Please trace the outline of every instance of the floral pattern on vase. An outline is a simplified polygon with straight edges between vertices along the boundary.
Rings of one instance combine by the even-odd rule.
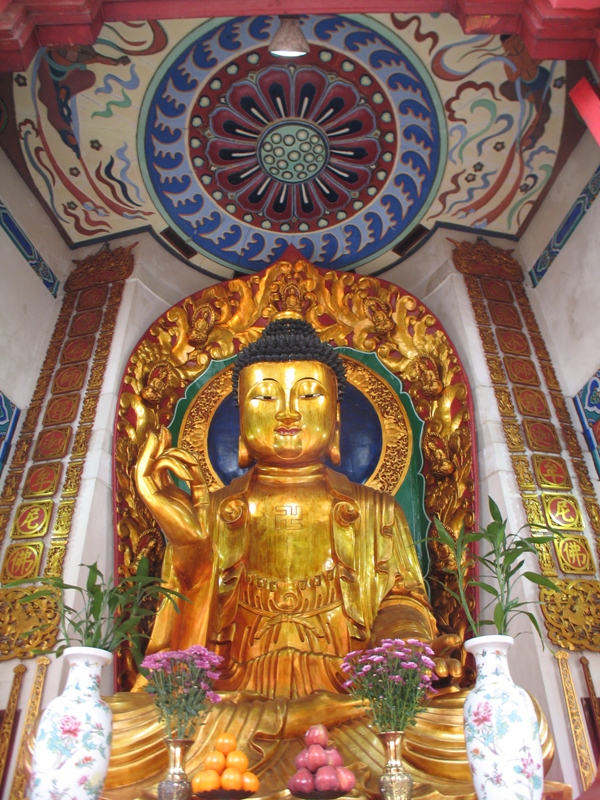
[[[102,665],[112,663],[112,654],[95,648],[81,647],[73,647],[65,649],[65,656],[69,663],[69,674],[64,691],[49,704],[41,717],[34,748],[29,800],[97,800],[100,796],[108,768],[112,730],[112,715],[110,709],[100,696],[100,677]]]
[[[527,692],[513,683],[508,667],[507,653],[514,640],[507,636],[481,636],[465,642],[465,649],[475,656],[477,671],[476,684],[465,700],[464,711],[466,748],[478,800],[505,800],[509,797],[515,800],[541,800],[543,791],[543,763],[538,721],[533,704]]]

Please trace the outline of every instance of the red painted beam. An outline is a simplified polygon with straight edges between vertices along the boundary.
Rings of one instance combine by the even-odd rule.
[[[107,21],[135,21],[141,19],[208,18],[226,15],[231,16],[274,15],[286,13],[299,14],[350,13],[441,13],[454,11],[455,0],[381,0],[370,2],[366,0],[228,0],[225,8],[222,0],[204,0],[200,6],[196,0],[170,0],[169,4],[161,0],[104,0],[104,16]]]
[[[0,0],[0,70],[16,71],[25,69],[39,45],[58,46],[93,43],[103,21],[135,21],[143,19],[203,18],[207,17],[291,13],[452,13],[457,17],[466,33],[501,34],[521,33],[531,56],[538,59],[592,59],[597,68],[600,61],[600,0],[226,0],[89,0]]]
[[[556,39],[560,40],[581,38],[593,39],[597,28],[600,23],[600,9],[594,10],[583,10],[575,14],[571,11],[560,9],[555,9],[548,0],[529,0],[523,8],[522,17],[525,25],[539,38]]]
[[[495,34],[513,34],[518,32],[520,28],[520,19],[519,15],[497,15],[488,14],[484,15],[466,14],[461,11],[455,14],[464,32],[469,35],[474,34],[494,35]]]
[[[581,78],[575,86],[570,90],[569,95],[579,113],[599,145],[600,143],[600,98],[595,88],[592,86],[587,78]]]
[[[600,8],[600,0],[550,0],[550,3],[556,8],[567,8],[573,10],[579,10],[584,9],[591,10]]]

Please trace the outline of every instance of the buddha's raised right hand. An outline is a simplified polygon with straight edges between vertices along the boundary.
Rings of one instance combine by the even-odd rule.
[[[135,481],[139,494],[171,544],[176,548],[196,544],[207,536],[205,527],[202,523],[200,509],[208,500],[208,492],[197,460],[194,455],[179,448],[171,448],[171,437],[169,431],[162,426],[157,433],[150,430],[135,467]],[[175,485],[170,473],[188,483],[191,490],[191,495]]]

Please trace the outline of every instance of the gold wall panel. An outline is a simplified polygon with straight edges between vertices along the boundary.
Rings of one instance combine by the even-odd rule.
[[[10,544],[5,552],[0,579],[3,583],[15,580],[23,580],[32,579],[36,577],[38,573],[44,545],[39,542],[23,544]]]
[[[545,396],[541,390],[536,388],[516,385],[513,389],[517,406],[520,413],[525,416],[529,416],[546,419],[550,419],[550,411]]]
[[[77,364],[69,365],[61,367],[56,373],[52,385],[52,394],[59,394],[81,390],[84,384],[88,365],[84,362]]]
[[[538,486],[542,489],[564,489],[569,490],[572,488],[572,484],[567,465],[563,457],[537,454],[532,455],[533,466]]]
[[[543,493],[542,498],[548,525],[552,528],[560,530],[584,530],[583,522],[578,502],[576,498],[572,495]]]
[[[496,331],[499,346],[501,351],[506,354],[520,356],[529,356],[531,351],[526,335],[522,331],[509,330],[501,328]]]
[[[45,681],[47,668],[50,663],[48,657],[42,656],[37,659],[34,681],[30,695],[17,760],[17,764],[10,792],[10,800],[23,800],[26,792],[27,775],[25,769],[25,759],[26,749],[34,728],[40,709],[42,694]]]
[[[0,786],[2,784],[7,764],[9,748],[13,732],[21,687],[23,678],[26,668],[23,664],[18,664],[13,671],[13,679],[6,709],[2,719],[2,723],[0,727]]]
[[[553,581],[562,589],[560,594],[541,588],[540,593],[541,608],[545,621],[549,639],[555,645],[570,650],[600,652],[600,583],[596,580],[584,579],[557,579]]]
[[[19,506],[13,523],[11,536],[13,539],[32,538],[44,536],[48,529],[54,503],[50,500],[39,500],[35,502],[24,503]]]
[[[540,386],[540,380],[533,362],[531,359],[517,356],[504,356],[504,362],[509,379],[515,383],[536,386]]]
[[[69,340],[64,347],[61,357],[61,363],[66,364],[83,361],[87,361],[91,356],[95,343],[95,336],[92,335]]]
[[[43,430],[39,434],[36,443],[33,456],[33,461],[43,461],[63,458],[67,454],[70,442],[72,430],[70,426],[61,427]]]
[[[12,508],[18,497],[24,471],[27,476],[19,498],[29,501],[20,505],[12,521],[12,539],[21,541],[9,545],[3,555],[2,580],[19,579],[34,580],[41,574],[43,553],[47,554],[44,575],[61,576],[73,514],[99,396],[97,391],[84,393],[87,374],[93,374],[96,388],[101,387],[123,288],[120,284],[108,285],[111,280],[125,280],[133,268],[132,247],[112,250],[105,245],[100,252],[81,261],[65,283],[66,292],[35,391],[35,399],[26,418],[25,435],[20,437],[14,462],[20,469],[10,469],[0,503],[0,538],[11,524]],[[43,640],[33,635],[23,635],[40,622],[40,603],[26,603],[14,608],[4,594],[0,599],[3,612],[0,618],[0,640],[5,646],[0,659],[31,657],[33,648],[51,647],[57,635],[55,620],[46,619]],[[65,478],[52,527],[53,501],[39,498],[60,495],[63,471]],[[102,341],[103,358],[96,357],[90,365],[97,339]],[[43,428],[37,435],[32,458],[30,454],[34,433],[43,413]],[[72,423],[82,405],[82,419],[74,438]],[[65,473],[62,460],[68,456],[72,441],[73,446]],[[21,627],[15,628],[17,618]],[[32,538],[45,540],[31,542]]]
[[[585,725],[575,689],[569,666],[569,653],[560,651],[554,654],[558,660],[564,696],[570,723],[572,737],[576,752],[579,767],[580,775],[584,790],[590,787],[594,779],[595,773],[594,765],[585,731]]]
[[[528,444],[531,450],[552,453],[560,453],[562,449],[556,429],[550,421],[531,419],[528,418],[523,420],[523,427]]]
[[[566,534],[553,542],[557,556],[560,569],[565,573],[586,574],[594,575],[596,570],[589,544],[585,536],[579,535],[568,535]]]
[[[51,463],[35,464],[30,467],[27,473],[22,494],[23,498],[30,498],[46,496],[53,496],[57,491],[62,472],[62,462],[49,462]]]

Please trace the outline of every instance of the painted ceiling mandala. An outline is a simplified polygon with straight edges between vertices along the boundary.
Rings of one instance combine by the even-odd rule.
[[[170,20],[105,24],[93,46],[41,48],[28,70],[12,78],[17,132],[28,173],[71,242],[86,245],[149,228],[162,244],[214,278],[261,271],[293,244],[307,261],[333,269],[375,272],[398,262],[398,248],[418,224],[428,231],[439,225],[518,237],[552,180],[560,144],[569,137],[565,106],[568,81],[566,63],[532,60],[518,36],[465,35],[449,14],[304,15],[301,23],[310,45],[310,54],[298,59],[278,59],[267,53],[276,20],[271,16],[204,20]]]
[[[445,133],[440,100],[427,72],[415,54],[390,31],[380,32],[378,25],[338,16],[305,18],[303,28],[311,45],[311,63],[287,64],[267,53],[274,20],[268,17],[207,23],[186,37],[163,62],[149,89],[141,114],[138,140],[149,191],[167,221],[187,242],[211,258],[245,271],[258,271],[280,255],[291,242],[310,260],[339,269],[354,267],[393,247],[420,219],[434,198],[444,166]]]

